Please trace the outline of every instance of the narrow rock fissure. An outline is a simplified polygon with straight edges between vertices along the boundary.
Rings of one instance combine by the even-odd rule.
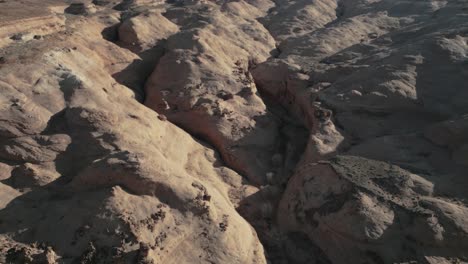
[[[312,134],[316,122],[320,122],[324,111],[329,111],[324,104],[318,110],[314,105],[306,106],[300,106],[299,112],[292,109],[292,105],[297,104],[295,95],[290,92],[288,88],[288,79],[278,80],[256,80],[256,74],[252,73],[253,78],[260,95],[263,101],[267,106],[268,110],[280,119],[283,127],[294,126],[299,129],[288,135],[283,135],[288,139],[283,138],[287,145],[292,142],[296,143],[300,147],[293,149],[282,149],[282,155],[294,153],[295,157],[293,162],[289,164],[283,164],[283,175],[269,186],[260,191],[260,196],[267,197],[266,200],[270,201],[272,205],[271,209],[263,204],[260,210],[265,220],[261,221],[258,217],[250,219],[247,215],[243,216],[254,226],[267,253],[268,259],[272,264],[281,263],[331,263],[329,259],[323,251],[308,237],[304,233],[286,232],[281,231],[276,222],[276,218],[278,205],[290,178],[298,168],[296,166],[301,166],[300,161],[305,153],[311,132]],[[282,52],[280,40],[274,39],[277,41],[276,48],[268,60],[274,60],[279,58]],[[332,23],[336,23],[340,20],[344,13],[344,8],[340,1],[336,10],[336,18]],[[263,24],[267,30],[270,30],[268,26],[261,21],[266,22],[268,16],[275,12],[278,2],[276,2],[274,7],[269,10],[267,16],[256,20]],[[281,87],[278,94],[273,94],[264,86],[265,81],[269,85]],[[302,69],[297,69],[295,73],[303,73]],[[305,110],[301,107],[312,107],[309,111]],[[316,97],[315,102],[320,101]],[[306,115],[312,113],[312,117]],[[328,114],[326,119],[332,115]],[[265,211],[270,212],[269,216]],[[240,211],[242,215],[242,207]],[[322,116],[315,116],[318,114]]]
[[[309,132],[307,128],[297,118],[290,114],[287,108],[283,106],[276,100],[263,92],[261,87],[257,86],[262,99],[267,106],[268,111],[280,120],[280,145],[278,153],[272,157],[272,163],[278,162],[277,158],[281,157],[282,161],[281,167],[274,176],[252,199],[254,201],[246,201],[247,206],[256,206],[259,212],[253,213],[244,211],[244,205],[241,205],[239,209],[240,214],[255,228],[264,247],[266,252],[268,261],[273,264],[280,263],[328,263],[325,256],[321,250],[310,241],[305,235],[298,233],[286,233],[281,231],[276,222],[277,209],[280,200],[290,178],[293,174],[305,150],[307,143]]]
[[[261,177],[266,177],[266,185],[262,186],[258,193],[242,202],[237,211],[255,228],[264,247],[269,260],[273,263],[298,263],[309,260],[316,259],[315,255],[320,254],[320,250],[309,242],[307,238],[299,234],[282,234],[275,223],[276,208],[287,183],[302,155],[307,144],[308,130],[304,127],[303,122],[290,114],[288,108],[283,106],[274,98],[265,94],[259,86],[258,94],[267,107],[267,115],[273,115],[279,124],[278,131],[279,136],[275,153],[271,158],[272,171]],[[142,61],[136,61],[123,71],[112,76],[121,84],[136,92],[136,100],[143,103],[146,97],[144,87],[149,76],[158,66],[160,58],[164,56],[165,40],[158,42],[156,46],[148,51],[139,52],[133,47],[119,43],[117,30],[121,23],[108,28],[103,34],[104,38],[132,51],[141,57]],[[231,166],[224,156],[223,151],[202,134],[195,133],[180,123],[169,118],[169,120],[204,145],[216,149],[223,161],[224,165],[243,175],[246,181],[245,173]],[[290,247],[300,248],[300,256],[292,256]],[[272,58],[278,57],[280,53],[279,47],[272,54]],[[152,57],[143,56],[149,52],[157,55]],[[310,248],[314,248],[313,253],[310,252]],[[135,74],[139,77],[135,80]],[[257,83],[254,77],[253,83]]]
[[[134,53],[140,57],[140,60],[136,60],[122,71],[114,74],[112,77],[120,84],[135,92],[135,99],[140,103],[145,106],[146,93],[145,90],[145,85],[152,72],[158,67],[159,61],[165,54],[166,39],[160,40],[151,48],[144,50],[135,43],[125,43],[120,40],[119,35],[119,28],[125,20],[139,15],[139,13],[130,9],[132,2],[131,0],[125,0],[113,8],[121,12],[120,22],[104,29],[101,34],[102,38]],[[210,143],[209,139],[204,138],[202,134],[194,133],[182,125],[172,120],[169,120],[175,125],[193,137],[197,141],[203,145],[216,150],[216,146]],[[223,165],[228,166],[227,162],[223,162]],[[221,153],[219,149],[217,149],[217,153]],[[221,159],[224,156],[219,155]],[[174,6],[178,6],[176,2]],[[168,1],[169,5],[172,2]],[[166,118],[164,115],[162,118]]]

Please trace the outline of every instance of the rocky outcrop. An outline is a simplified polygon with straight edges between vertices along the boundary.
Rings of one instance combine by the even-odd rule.
[[[377,263],[460,263],[467,260],[468,232],[466,195],[468,158],[466,69],[467,39],[466,1],[323,0],[173,1],[126,0],[122,1],[83,1],[78,5],[60,0],[0,1],[0,251],[0,263]]]
[[[207,141],[219,150],[223,159],[228,165],[246,176],[254,183],[266,183],[266,174],[270,168],[269,159],[274,155],[278,136],[276,119],[267,110],[259,95],[248,69],[254,64],[266,60],[274,46],[273,40],[261,24],[254,20],[263,11],[245,2],[230,2],[220,6],[210,3],[200,4],[168,10],[165,15],[180,26],[181,31],[168,38],[165,53],[146,83],[146,96],[145,105],[167,116],[169,120],[193,134]],[[233,23],[239,25],[232,28]]]
[[[277,16],[294,13],[298,7],[293,5],[276,7],[263,21],[277,38],[280,54],[253,69],[252,73],[260,91],[288,109],[291,114],[299,118],[310,129],[309,143],[282,197],[277,213],[279,228],[287,232],[304,233],[320,248],[333,263],[399,263],[410,260],[426,263],[432,263],[446,259],[464,259],[463,250],[466,246],[466,224],[463,219],[466,212],[465,196],[462,191],[467,186],[464,177],[466,154],[463,117],[466,113],[462,79],[465,74],[461,63],[467,48],[464,37],[465,16],[461,14],[464,3],[430,1],[410,4],[398,1],[355,1],[324,4],[318,1],[309,7],[324,12],[320,17],[326,22],[316,19],[316,28],[305,29],[304,23],[312,16],[292,16],[291,22],[299,28],[291,33],[291,24],[281,27],[281,22],[274,22]],[[450,82],[448,86],[441,84],[441,79]],[[329,15],[334,8],[337,16]]]
[[[84,3],[80,2],[75,2],[77,3],[73,3],[63,11],[66,13],[74,15],[88,15],[95,12],[96,11],[93,5],[91,4]]]
[[[64,25],[64,20],[62,17],[53,15],[49,15],[45,16],[30,18],[26,18],[21,20],[9,21],[0,21],[0,47],[4,47],[17,42],[31,40],[35,40],[43,37],[43,36],[55,33],[63,29]]]
[[[234,204],[244,196],[234,191],[245,185],[241,176],[224,165],[215,151],[199,143],[186,133],[135,100],[133,92],[115,81],[111,76],[131,63],[138,56],[131,52],[101,38],[100,32],[107,26],[98,17],[68,21],[74,25],[63,39],[61,34],[37,47],[34,60],[18,61],[0,69],[5,109],[2,113],[1,163],[2,169],[0,225],[2,241],[0,262],[36,261],[44,256],[52,262],[48,247],[52,247],[55,258],[65,263],[80,261],[84,263],[132,263],[136,261],[174,263],[203,263],[209,261],[217,263],[265,263],[263,249],[252,227],[235,210]]]
[[[137,46],[138,49],[146,50],[156,45],[158,41],[166,39],[178,31],[178,27],[158,12],[151,12],[147,13],[144,13],[128,19],[122,22],[118,29],[118,38],[124,45]]]
[[[426,256],[422,253],[429,248],[437,252],[444,252],[453,256],[462,256],[467,238],[467,222],[463,220],[468,210],[463,205],[451,202],[441,197],[434,197],[434,184],[429,181],[398,166],[354,156],[338,156],[328,162],[313,163],[299,168],[288,185],[279,207],[279,224],[288,230],[306,232],[317,245],[324,250],[334,263],[345,263],[352,259],[374,263],[392,263],[407,259],[423,261]]]

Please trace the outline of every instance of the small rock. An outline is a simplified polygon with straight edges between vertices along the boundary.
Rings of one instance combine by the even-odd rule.
[[[49,264],[53,264],[57,263],[56,261],[57,257],[56,253],[54,251],[51,247],[47,247],[45,251],[37,257],[40,263]]]
[[[21,33],[17,33],[10,37],[11,40],[13,40],[17,41],[22,40],[23,36],[23,34]]]
[[[31,250],[24,247],[22,248],[11,248],[7,251],[6,255],[6,259],[7,263],[31,263],[33,260],[31,252]]]
[[[251,87],[245,87],[238,93],[237,94],[237,95],[245,98],[245,97],[249,97],[255,94]]]
[[[378,34],[376,33],[372,33],[368,34],[368,37],[372,39],[374,39],[378,37]]]
[[[362,93],[360,91],[356,90],[351,90],[350,93],[351,95],[358,96],[362,96]]]
[[[325,121],[329,120],[332,114],[332,112],[330,110],[321,108],[316,108],[314,112],[315,117],[321,121]]]
[[[161,114],[159,114],[158,117],[159,120],[163,121],[167,121],[167,117],[165,115]]]
[[[204,201],[210,201],[211,200],[211,196],[208,194],[204,194],[202,198]]]
[[[267,172],[269,173],[266,173],[266,178],[268,183],[271,184],[273,183],[275,173],[271,172]]]
[[[80,263],[91,263],[95,260],[97,252],[97,250],[93,243],[94,242],[89,242],[88,247],[85,252],[81,255],[80,259]]]
[[[229,226],[228,221],[229,216],[227,215],[223,215],[223,221],[219,223],[219,227],[221,232],[226,232],[228,227]]]
[[[218,97],[224,100],[229,100],[234,98],[233,94],[230,93],[225,91],[221,91],[221,92],[217,94]]]
[[[225,223],[219,223],[219,227],[222,232],[225,232],[227,229],[227,224]]]
[[[331,85],[331,83],[327,82],[321,82],[320,85],[323,89],[329,88]]]
[[[146,243],[140,242],[139,247],[137,259],[137,263],[142,264],[150,264],[154,263],[152,259],[150,259],[150,253],[151,247]]]

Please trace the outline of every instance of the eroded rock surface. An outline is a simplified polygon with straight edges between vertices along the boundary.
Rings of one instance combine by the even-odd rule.
[[[468,91],[465,84],[468,79],[468,1],[323,0],[157,1],[144,0],[104,1],[24,1],[0,0],[0,263],[422,263],[462,263],[468,261],[467,181],[468,161]]]

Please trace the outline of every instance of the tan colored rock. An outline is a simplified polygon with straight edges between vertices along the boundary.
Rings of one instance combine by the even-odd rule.
[[[125,45],[136,46],[144,50],[153,47],[159,41],[167,38],[178,31],[178,26],[171,22],[158,12],[146,12],[144,13],[126,20],[119,26],[118,35],[119,40],[125,44]]]
[[[0,263],[243,263],[437,263],[466,261],[468,230],[466,196],[467,143],[465,116],[468,112],[466,54],[466,1],[326,0],[154,1],[150,0],[84,1],[70,8],[70,1],[58,0],[0,1]]]
[[[11,185],[17,188],[29,188],[37,186],[43,186],[48,184],[58,179],[61,175],[56,170],[54,162],[45,162],[41,164],[25,163],[20,165],[12,171],[12,175],[10,179]]]
[[[110,64],[127,59],[130,64],[135,55],[99,37],[104,26],[96,17],[76,21],[74,35],[52,44],[58,46],[38,51],[36,62],[27,62],[33,74],[26,75],[16,70],[22,67],[21,61],[0,70],[9,74],[1,74],[3,81],[22,85],[17,87],[24,97],[40,106],[36,109],[20,111],[14,116],[15,109],[8,108],[3,118],[7,124],[15,124],[2,142],[2,159],[17,165],[2,189],[1,234],[11,234],[15,242],[23,228],[29,229],[23,242],[27,244],[25,251],[19,248],[19,258],[35,258],[34,242],[46,241],[58,256],[66,255],[78,261],[129,261],[133,258],[140,242],[152,247],[145,255],[149,261],[171,263],[203,263],[209,261],[219,263],[266,263],[263,249],[254,230],[235,210],[229,194],[231,188],[243,185],[241,176],[225,167],[215,152],[197,142],[188,134],[171,123],[159,120],[158,115],[135,100],[132,91],[116,83],[111,75],[119,69]],[[52,72],[47,76],[48,93],[33,93],[29,78],[40,72]],[[52,99],[58,94],[63,98],[63,104],[54,104]],[[6,184],[18,189],[27,188],[22,196]],[[2,244],[2,251],[14,246],[17,241],[12,244]],[[43,120],[32,118],[40,113],[45,112]],[[34,105],[18,102],[19,107]],[[92,47],[87,46],[90,41],[96,44]],[[18,119],[23,114],[30,118]]]
[[[304,230],[314,242],[327,253],[328,257],[335,263],[346,263],[350,261],[378,258],[384,262],[392,262],[406,258],[406,254],[414,254],[399,249],[409,246],[418,240],[420,249],[434,245],[451,252],[461,252],[466,239],[464,230],[467,226],[463,218],[466,214],[466,207],[447,202],[435,197],[429,197],[426,191],[421,192],[421,187],[429,182],[415,178],[408,172],[398,167],[381,162],[349,156],[338,156],[328,164],[308,164],[298,170],[289,183],[279,207],[278,221],[282,229],[292,231]],[[453,228],[460,230],[460,233],[448,231]],[[395,245],[392,250],[388,250],[387,244]],[[454,240],[461,241],[458,245],[453,244]],[[397,242],[392,237],[399,237]],[[345,252],[340,249],[347,248]]]
[[[9,186],[2,183],[0,183],[0,208],[2,209],[6,207],[10,202],[16,198],[22,194],[15,189]]]
[[[266,112],[266,106],[256,93],[256,88],[248,69],[250,61],[258,62],[266,59],[273,46],[273,39],[259,23],[238,15],[242,8],[257,9],[246,4],[239,6],[235,3],[228,3],[226,8],[235,8],[237,13],[223,12],[215,7],[199,15],[210,20],[213,26],[183,31],[170,37],[167,42],[167,51],[146,83],[146,96],[145,105],[166,115],[169,120],[189,131],[200,136],[216,147],[220,152],[224,161],[237,171],[246,175],[255,183],[265,182],[265,174],[268,170],[268,163],[262,162],[270,156],[277,136],[276,129],[277,124],[273,117]],[[181,24],[191,25],[196,22],[188,19]],[[249,94],[242,96],[244,90],[252,90]],[[240,27],[229,27],[234,23],[240,23]],[[231,96],[225,97],[226,90],[230,91]],[[248,161],[257,160],[254,164]]]
[[[0,180],[5,180],[11,177],[11,173],[14,168],[14,167],[4,163],[0,163]]]

